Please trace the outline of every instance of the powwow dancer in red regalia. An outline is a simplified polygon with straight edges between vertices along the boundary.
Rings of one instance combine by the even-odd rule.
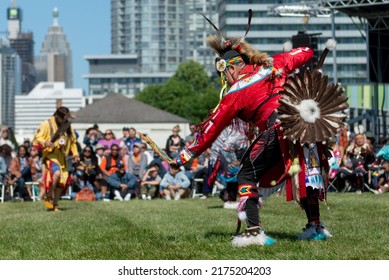
[[[341,120],[346,116],[337,113],[347,107],[346,99],[342,95],[343,89],[339,89],[338,85],[328,85],[328,76],[323,76],[320,69],[330,46],[328,45],[315,69],[305,71],[304,76],[300,73],[290,76],[313,57],[313,51],[307,47],[302,47],[270,57],[266,54],[255,49],[244,40],[249,30],[252,13],[249,9],[249,20],[244,38],[224,38],[216,26],[205,17],[216,30],[217,34],[208,37],[208,44],[217,52],[216,67],[222,78],[230,87],[210,117],[198,126],[197,138],[179,154],[175,161],[178,166],[185,164],[205,151],[232,120],[237,117],[250,124],[255,138],[243,157],[238,175],[239,193],[239,220],[247,219],[247,227],[243,233],[234,237],[232,241],[233,246],[262,245],[271,245],[276,241],[265,234],[260,221],[259,212],[259,188],[270,188],[286,180],[287,200],[297,200],[306,213],[308,222],[303,232],[298,235],[298,239],[324,239],[332,236],[320,221],[319,200],[326,184],[325,174],[328,170],[326,142],[342,124]]]

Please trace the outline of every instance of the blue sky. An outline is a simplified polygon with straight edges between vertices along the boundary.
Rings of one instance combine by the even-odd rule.
[[[23,12],[22,32],[33,32],[35,44],[34,49],[35,54],[39,54],[41,46],[48,29],[53,24],[53,19],[52,12],[55,6],[59,8],[59,23],[63,28],[72,50],[73,62],[73,87],[87,89],[87,81],[80,76],[88,72],[88,65],[83,56],[89,54],[108,54],[111,52],[110,35],[110,0],[16,0],[17,7],[21,8]],[[6,10],[11,4],[12,0],[0,0],[0,36],[6,36],[7,26]]]

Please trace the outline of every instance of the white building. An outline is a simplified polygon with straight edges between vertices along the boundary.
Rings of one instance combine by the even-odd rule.
[[[134,54],[110,54],[108,55],[87,55],[83,57],[89,62],[89,73],[84,75],[83,78],[88,79],[89,89],[87,95],[94,99],[101,98],[110,93],[119,93],[131,98],[137,93],[144,89],[145,86],[151,84],[164,84],[174,73],[164,73],[160,72],[156,73],[150,72],[139,72],[137,64],[138,56]]]
[[[36,130],[41,122],[51,117],[55,111],[58,105],[62,104],[62,105],[67,107],[72,111],[76,111],[85,106],[85,100],[83,97],[83,93],[82,89],[73,89],[65,88],[65,82],[41,82],[27,95],[23,95],[15,96],[15,135],[19,143],[22,143],[24,138],[32,138]]]
[[[76,117],[72,122],[72,127],[79,133],[79,142],[82,143],[86,130],[96,124],[98,124],[100,130],[103,132],[107,129],[112,130],[118,139],[122,137],[122,131],[123,127],[133,127],[138,131],[151,137],[160,148],[165,148],[166,142],[168,138],[172,133],[172,129],[175,125],[179,125],[181,129],[180,136],[184,137],[190,134],[189,125],[189,121],[181,117],[159,109],[146,104],[118,93],[112,93],[107,95],[103,98],[83,108],[76,112]]]

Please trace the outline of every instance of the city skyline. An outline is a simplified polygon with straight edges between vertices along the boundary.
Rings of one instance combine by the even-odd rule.
[[[73,87],[77,88],[81,88],[86,91],[88,87],[87,80],[83,79],[82,75],[88,72],[88,64],[84,57],[85,55],[96,54],[111,54],[111,49],[110,44],[111,40],[110,35],[110,0],[85,0],[81,1],[71,0],[16,0],[16,6],[21,8],[23,15],[22,28],[21,32],[33,32],[34,40],[34,56],[38,55],[41,49],[43,40],[53,22],[53,11],[56,6],[59,11],[59,23],[64,29],[73,53]],[[7,27],[7,8],[11,7],[12,0],[0,0],[0,37],[6,37]]]

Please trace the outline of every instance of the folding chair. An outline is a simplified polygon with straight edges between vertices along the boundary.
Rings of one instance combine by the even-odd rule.
[[[371,192],[375,194],[378,194],[378,191],[373,189],[374,188],[372,188],[366,183],[364,183],[364,187],[370,191]]]
[[[72,189],[72,185],[70,184],[65,194],[61,196],[61,199],[64,199],[71,200]]]
[[[330,191],[328,190],[332,189],[336,192],[339,192],[338,188],[335,186],[335,182],[336,182],[338,178],[337,175],[338,172],[336,170],[332,169],[330,169],[329,176],[327,191]]]
[[[1,195],[0,198],[1,202],[3,203],[5,199],[5,196],[7,188],[7,184],[4,184],[0,182]],[[16,185],[9,185],[9,192],[11,199],[14,199],[14,191],[16,187]]]
[[[214,183],[212,190],[212,196],[216,196],[215,195],[220,193],[221,190],[225,189],[225,186],[216,180]]]
[[[204,179],[202,178],[194,178],[192,182],[191,191],[191,196],[194,200],[194,198],[198,198],[202,196],[204,195],[201,193],[197,193],[198,187],[198,183],[203,183],[204,181]]]
[[[340,167],[337,174],[337,177],[340,176],[344,179],[344,187],[342,191],[343,193],[351,191],[353,187],[352,183],[350,181],[350,177],[351,179],[353,175],[354,177],[354,171],[344,167]]]
[[[1,198],[0,196],[1,203],[4,203],[5,193],[5,186],[4,184],[0,182],[1,192]]]
[[[31,198],[33,201],[34,203],[37,199],[37,197],[39,194],[39,182],[26,182],[25,184],[28,189],[29,189],[31,194]],[[36,192],[36,189],[38,189],[38,194]]]
[[[350,192],[352,188],[352,184],[347,180],[345,180],[345,186],[343,190],[344,194],[346,192]]]

